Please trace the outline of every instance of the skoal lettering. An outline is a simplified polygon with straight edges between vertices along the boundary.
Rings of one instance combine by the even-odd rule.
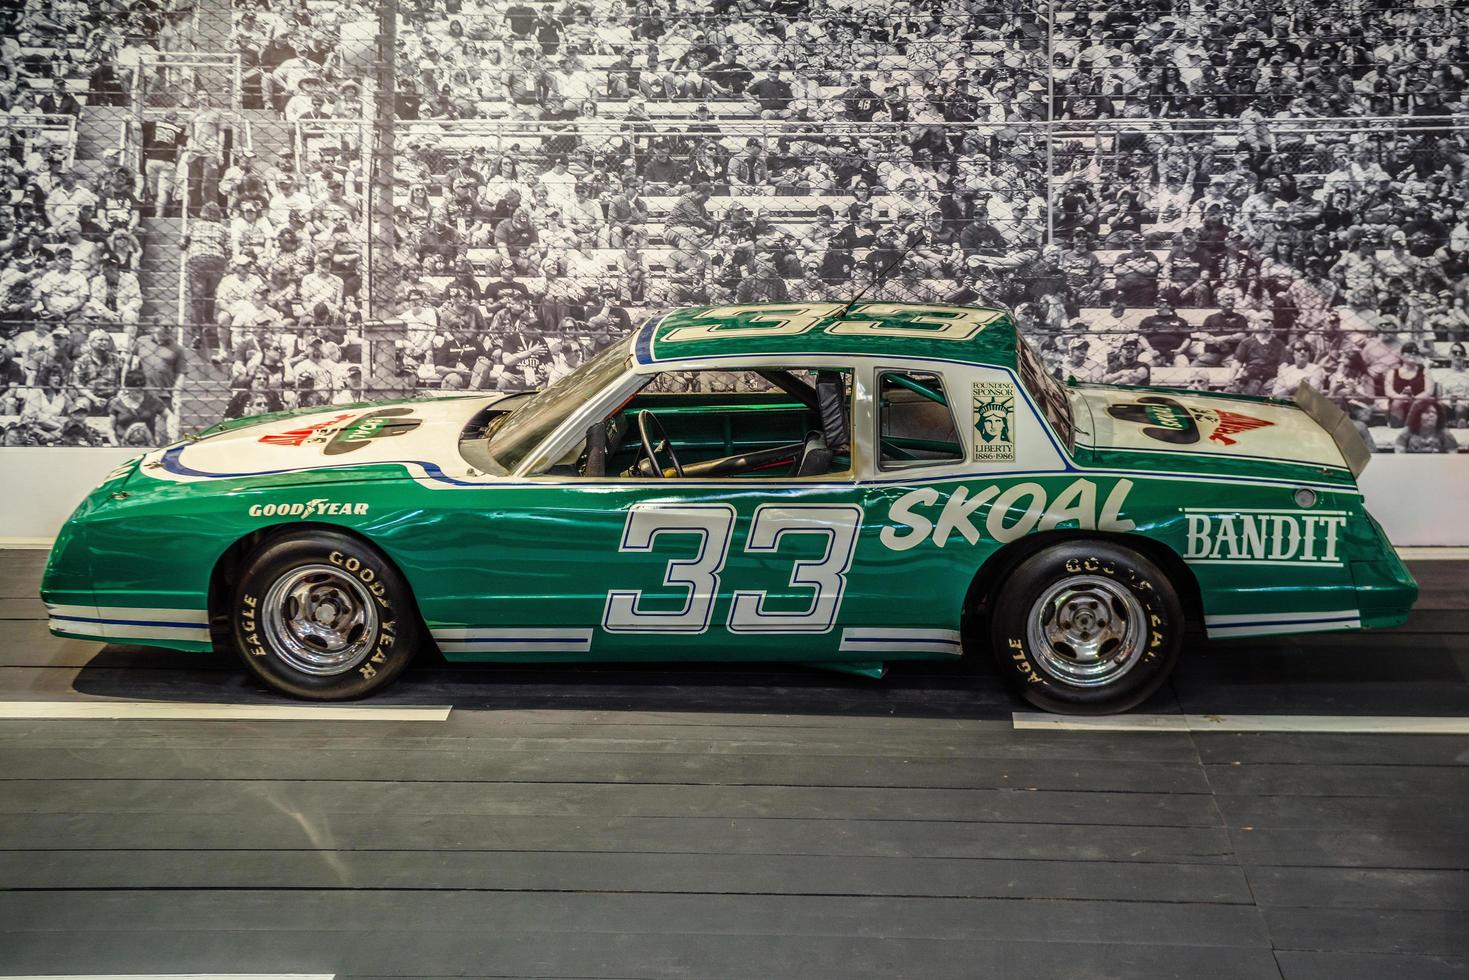
[[[1034,531],[1049,531],[1069,521],[1081,529],[1123,532],[1134,530],[1134,522],[1120,515],[1133,482],[1125,480],[1116,481],[1098,511],[1098,489],[1091,480],[1079,479],[1068,485],[1051,501],[1043,484],[1032,482],[1016,483],[1003,490],[994,484],[980,488],[958,486],[947,496],[937,514],[932,513],[942,495],[933,487],[920,487],[894,500],[888,513],[888,525],[879,532],[879,539],[889,549],[903,552],[931,539],[935,547],[945,547],[956,534],[970,545],[978,544],[985,535],[997,543],[1008,543]]]

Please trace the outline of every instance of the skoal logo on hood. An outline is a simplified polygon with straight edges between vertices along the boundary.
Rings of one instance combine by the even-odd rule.
[[[358,418],[337,431],[323,451],[326,456],[348,453],[367,445],[372,440],[405,435],[422,425],[422,419],[408,417],[412,410],[403,406],[374,411]]]
[[[1272,426],[1272,422],[1225,410],[1218,411],[1189,407],[1173,399],[1160,396],[1142,396],[1135,402],[1114,404],[1107,407],[1107,413],[1115,419],[1141,424],[1143,435],[1158,441],[1179,445],[1190,445],[1200,441],[1201,429],[1207,431],[1207,440],[1230,447],[1239,441],[1231,437],[1247,431]]]
[[[403,406],[373,411],[354,418],[350,413],[340,414],[325,420],[294,428],[261,436],[258,441],[264,444],[292,447],[324,444],[323,455],[336,455],[353,452],[376,439],[405,435],[423,424],[421,419],[408,417],[412,410]]]

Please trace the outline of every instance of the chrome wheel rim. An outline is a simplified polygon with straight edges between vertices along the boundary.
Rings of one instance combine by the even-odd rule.
[[[1146,615],[1136,595],[1115,581],[1101,576],[1075,576],[1053,584],[1034,601],[1029,614],[1027,632],[1029,650],[1044,673],[1070,686],[1099,687],[1116,682],[1139,662],[1146,640]]]
[[[269,589],[262,604],[262,625],[274,651],[293,669],[317,676],[331,676],[351,670],[367,658],[378,631],[378,614],[368,590],[356,578],[335,566],[314,564],[294,569],[276,580]]]

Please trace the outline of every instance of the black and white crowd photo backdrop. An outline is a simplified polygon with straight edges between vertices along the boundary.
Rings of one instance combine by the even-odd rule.
[[[1469,0],[0,0],[0,980],[1469,980]]]
[[[675,306],[872,299],[1006,305],[1058,378],[1287,395],[1306,380],[1335,400],[1379,453],[1454,453],[1469,436],[1469,165],[1464,8],[1440,3],[938,2],[476,3],[459,0],[148,0],[88,3],[28,1],[6,10],[0,80],[7,197],[0,215],[0,424],[6,446],[160,445],[229,417],[416,393],[526,389],[547,385],[653,312]]]

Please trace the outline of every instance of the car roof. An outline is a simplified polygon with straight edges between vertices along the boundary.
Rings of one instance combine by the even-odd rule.
[[[850,305],[842,301],[819,303],[770,303],[680,308],[649,318],[637,333],[633,348],[637,363],[644,367],[685,360],[738,357],[842,355],[944,360],[1016,368],[1016,337],[1011,313],[999,308],[863,301]]]

